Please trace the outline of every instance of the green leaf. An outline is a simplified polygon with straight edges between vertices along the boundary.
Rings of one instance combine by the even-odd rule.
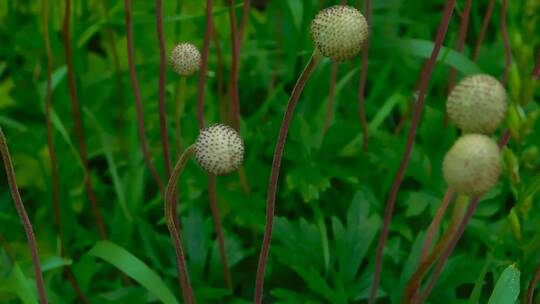
[[[288,3],[288,7],[292,15],[294,23],[297,29],[300,30],[302,24],[303,10],[303,6],[302,1],[294,0],[288,0],[287,3]]]
[[[172,303],[177,304],[178,302],[173,294],[159,276],[151,269],[139,259],[123,248],[109,241],[100,241],[95,244],[88,254],[102,259],[111,264],[139,283],[162,302],[167,304]]]
[[[515,303],[519,295],[520,291],[520,271],[516,267],[514,263],[505,269],[501,275],[495,286],[491,296],[489,299],[488,304],[504,304]]]

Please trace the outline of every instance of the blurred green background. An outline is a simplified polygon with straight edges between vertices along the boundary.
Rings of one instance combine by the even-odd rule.
[[[124,1],[73,1],[72,37],[74,67],[88,149],[91,178],[110,238],[109,243],[100,243],[83,182],[83,175],[67,86],[65,58],[61,33],[65,1],[50,0],[50,34],[54,66],[53,74],[54,142],[57,153],[66,259],[60,257],[58,236],[54,223],[51,176],[45,130],[44,101],[47,68],[40,0],[1,0],[0,9],[0,124],[7,136],[23,198],[36,233],[50,303],[77,303],[77,296],[63,274],[63,268],[70,265],[90,303],[138,303],[181,300],[176,274],[174,253],[163,217],[163,199],[143,160],[137,131],[133,93],[128,74]],[[366,107],[370,135],[368,152],[362,151],[362,133],[358,115],[358,83],[361,58],[339,65],[335,94],[335,109],[328,132],[323,132],[332,64],[326,58],[316,69],[302,95],[291,126],[280,177],[274,234],[266,276],[265,303],[365,303],[373,274],[375,251],[387,196],[404,149],[416,84],[423,62],[430,56],[444,1],[374,0]],[[208,176],[191,160],[179,183],[180,214],[191,279],[199,303],[250,303],[264,225],[266,194],[274,145],[289,93],[313,50],[308,25],[318,10],[341,1],[307,0],[254,0],[242,49],[239,79],[241,130],[246,146],[245,170],[251,192],[243,193],[237,174],[217,178],[216,188],[234,286],[232,292],[225,287],[208,201]],[[486,303],[503,270],[514,262],[521,273],[521,299],[540,259],[540,202],[536,193],[540,188],[538,149],[540,138],[538,83],[530,77],[540,39],[540,3],[535,0],[511,0],[507,11],[512,60],[508,90],[512,102],[507,126],[513,136],[504,154],[504,171],[498,186],[486,195],[430,297],[430,303]],[[501,0],[497,2],[477,64],[471,59],[488,1],[474,1],[464,54],[453,52],[464,2],[459,0],[432,79],[410,163],[400,191],[385,253],[381,284],[382,303],[399,303],[407,280],[416,267],[424,234],[446,189],[440,168],[443,156],[459,134],[454,126],[445,127],[444,103],[448,92],[449,66],[458,69],[458,78],[480,72],[499,77],[503,72],[505,55],[501,35]],[[158,100],[159,50],[156,33],[154,0],[133,2],[135,57],[151,154],[161,176],[165,176],[159,131]],[[25,235],[14,207],[3,172],[0,184],[0,303],[36,303],[37,298]],[[228,6],[221,0],[215,2],[213,15],[219,46],[212,40],[206,89],[206,123],[227,121],[218,104],[227,103],[231,60],[231,44]],[[205,25],[203,0],[164,1],[164,25],[167,51],[178,42],[188,41],[202,48]],[[196,118],[197,76],[187,78],[185,110],[180,119],[183,147],[193,142],[199,131]],[[168,69],[166,86],[169,139],[173,156],[177,152],[174,146],[174,100],[180,76]],[[119,266],[136,274],[129,279],[120,275]],[[363,11],[362,1],[348,1]],[[236,3],[239,23],[243,3]]]

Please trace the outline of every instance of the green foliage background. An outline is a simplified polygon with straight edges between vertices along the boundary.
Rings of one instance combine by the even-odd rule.
[[[78,301],[61,270],[69,264],[91,303],[176,302],[179,294],[173,250],[163,218],[163,200],[142,159],[137,131],[133,95],[128,73],[123,1],[74,1],[72,37],[74,65],[89,154],[92,180],[111,240],[100,243],[85,191],[66,80],[66,66],[61,35],[64,1],[51,0],[50,30],[54,64],[53,84],[54,136],[59,168],[63,230],[69,258],[61,259],[54,221],[51,180],[43,111],[46,76],[46,62],[39,0],[3,0],[0,5],[0,122],[7,136],[21,192],[36,233],[50,303],[72,303]],[[322,133],[327,101],[331,62],[323,60],[308,83],[295,113],[286,147],[277,198],[277,213],[266,283],[266,300],[273,303],[363,303],[367,298],[373,273],[376,246],[386,199],[404,149],[409,118],[400,133],[398,124],[414,103],[414,90],[423,61],[430,56],[444,1],[374,0],[366,107],[370,133],[369,152],[362,152],[362,135],[358,115],[358,82],[361,58],[339,65],[334,116],[327,134]],[[339,1],[299,0],[254,1],[241,55],[240,80],[241,130],[246,146],[245,170],[252,192],[244,194],[236,174],[217,178],[217,195],[226,236],[227,250],[235,288],[232,293],[225,288],[208,202],[208,176],[191,160],[180,181],[180,213],[191,278],[199,303],[247,303],[251,300],[264,222],[266,192],[273,150],[285,105],[295,81],[312,51],[308,25],[318,10]],[[513,136],[504,154],[504,172],[497,187],[486,195],[430,297],[431,303],[486,303],[504,269],[511,264],[521,271],[521,298],[540,258],[540,209],[537,192],[540,188],[538,149],[540,138],[538,83],[529,79],[539,41],[539,3],[533,0],[513,0],[509,1],[508,20],[513,60],[508,88],[512,104],[506,125]],[[466,48],[463,56],[451,50],[456,40],[463,1],[459,1],[432,78],[412,156],[399,196],[384,257],[381,291],[384,302],[398,303],[406,281],[416,267],[425,231],[446,189],[441,173],[441,159],[459,134],[454,126],[445,127],[444,105],[448,90],[449,65],[459,70],[458,77],[483,72],[499,77],[503,73],[504,59],[498,0],[477,64],[470,60],[488,1],[474,1]],[[26,240],[3,174],[0,189],[0,303],[36,303],[33,275]],[[158,117],[158,48],[155,25],[155,2],[134,0],[133,12],[136,61],[151,152],[158,171],[164,176]],[[164,2],[166,49],[183,40],[201,47],[204,30],[204,0],[168,1]],[[219,58],[215,42],[211,43],[205,114],[207,123],[220,122],[219,99],[229,100],[227,93],[218,91]],[[216,1],[213,15],[224,67],[224,85],[228,85],[231,56],[228,8],[223,1]],[[181,117],[183,146],[193,142],[198,133],[195,104],[198,76],[187,79],[185,111]],[[174,99],[179,77],[167,70],[167,91],[169,139],[174,143]],[[119,55],[119,70],[115,70],[114,49]],[[127,283],[116,267],[133,279]],[[241,15],[242,2],[237,4],[237,15]]]

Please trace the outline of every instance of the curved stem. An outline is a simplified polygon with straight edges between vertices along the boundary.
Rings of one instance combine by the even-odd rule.
[[[70,37],[71,2],[72,0],[66,0],[63,28],[63,36],[64,46],[67,68],[68,87],[72,108],[72,114],[76,127],[76,131],[79,142],[81,160],[83,164],[84,174],[84,182],[87,193],[94,215],[99,233],[101,239],[107,239],[107,232],[99,209],[97,203],[95,195],[89,174],[89,166],[87,156],[87,151],[81,119],[79,103],[77,94],[77,90],[73,65],[71,44]]]
[[[465,3],[459,28],[458,40],[456,47],[456,52],[462,53],[465,45],[465,40],[466,40],[470,14],[472,5],[472,0],[466,0]],[[449,90],[452,90],[455,85],[456,81],[457,71],[453,66],[450,69]],[[446,118],[445,123],[449,122]]]
[[[304,70],[297,81],[287,104],[287,108],[280,128],[273,159],[271,172],[268,189],[265,230],[259,258],[255,285],[254,302],[256,304],[262,303],[264,281],[264,277],[272,234],[276,193],[280,167],[289,127],[293,114],[294,110],[305,85],[319,60],[318,54],[314,53],[309,60]]]
[[[176,157],[179,157],[181,150],[181,118],[183,114],[183,111],[185,103],[185,99],[186,77],[182,75],[177,86],[177,89],[175,101],[175,133],[176,131],[175,138],[176,152]]]
[[[197,104],[197,116],[200,129],[204,128],[204,110],[205,88],[208,66],[208,59],[211,37],[212,39],[213,24],[212,20],[213,0],[206,0],[206,15],[205,24],[206,28],[205,31],[203,48],[201,54],[201,63],[199,75],[198,91]]]
[[[487,31],[488,25],[489,27],[489,22],[493,13],[494,6],[495,4],[495,0],[489,0],[488,6],[484,17],[480,33],[479,33],[476,44],[473,54],[473,62],[476,62],[479,56],[481,47],[484,40],[485,35]]]
[[[507,8],[508,0],[502,0],[501,15],[501,34],[503,39],[503,43],[505,50],[505,63],[504,70],[503,74],[501,78],[501,82],[505,84],[508,81],[509,71],[512,59],[511,56],[511,50],[508,33],[507,26]]]
[[[175,250],[177,265],[177,269],[184,302],[188,304],[194,303],[193,291],[191,286],[183,247],[183,243],[181,235],[181,230],[178,224],[175,205],[176,205],[175,199],[177,191],[177,186],[178,180],[187,162],[194,152],[194,146],[189,146],[179,158],[169,179],[165,192],[165,205],[164,203],[165,218]]]
[[[526,296],[526,304],[533,304],[535,288],[537,284],[540,279],[540,264],[539,264],[536,269],[535,274],[533,278],[530,282],[528,288]]]
[[[439,260],[425,290],[421,294],[419,298],[421,303],[425,301],[428,297],[436,282],[446,262],[465,230],[479,202],[481,197],[479,196],[472,200],[463,219],[462,220],[458,229],[448,246]],[[506,129],[498,144],[499,148],[502,149],[508,142],[510,138],[510,132]]]
[[[329,88],[329,93],[328,97],[326,113],[323,125],[323,134],[326,134],[326,132],[330,124],[330,122],[333,116],[334,107],[335,101],[335,88],[337,77],[338,68],[338,64],[334,62],[332,62],[331,71],[330,83]]]
[[[24,204],[20,196],[16,181],[15,173],[4,133],[0,127],[0,151],[3,160],[10,189],[15,205],[16,209],[24,228],[28,242],[28,246],[31,254],[39,300],[41,304],[45,304],[48,303],[46,296],[39,258],[37,249],[37,245],[31,223],[25,209]]]
[[[367,78],[368,70],[368,64],[369,52],[370,38],[368,34],[368,36],[362,50],[362,63],[360,75],[359,86],[359,117],[363,133],[364,133],[363,140],[363,147],[364,151],[368,151],[369,141],[368,125],[365,110],[365,94]],[[365,14],[366,20],[369,27],[371,24],[371,0],[364,0],[365,6]]]
[[[419,123],[423,108],[425,96],[433,69],[447,31],[455,4],[456,0],[447,0],[445,6],[435,41],[435,45],[430,58],[424,66],[420,78],[418,98],[414,114],[409,131],[405,151],[393,184],[387,201],[382,232],[381,233],[377,249],[375,268],[368,304],[372,304],[376,302],[376,296],[380,279],[384,249],[387,237],[396,198],[409,161],[413,146],[417,128]]]
[[[229,0],[229,14],[231,34],[232,55],[230,83],[230,96],[231,102],[232,120],[232,124],[235,129],[239,132],[240,114],[239,96],[238,89],[239,48],[239,41],[236,22],[236,16],[235,9],[234,0]]]
[[[143,157],[150,172],[154,178],[162,193],[164,189],[163,182],[152,162],[148,147],[148,143],[145,131],[143,110],[140,92],[135,67],[133,40],[132,20],[131,13],[131,0],[124,0],[125,12],[125,18],[127,38],[128,66],[129,65],[130,78],[133,90],[134,97],[137,115],[137,119],[138,131],[141,143],[141,148],[143,153]]]
[[[216,239],[217,237],[219,247],[219,251],[223,269],[225,284],[228,289],[232,290],[232,279],[230,271],[228,265],[228,261],[226,251],[225,240],[221,221],[217,204],[217,199],[215,189],[215,176],[210,174],[209,175],[209,197],[211,212],[215,227]]]
[[[166,72],[166,49],[163,28],[163,7],[162,0],[156,0],[156,27],[159,44],[160,65],[159,68],[159,82],[158,86],[159,94],[159,108],[160,130],[163,153],[167,178],[171,175],[171,165],[168,136],[166,114],[165,94]]]

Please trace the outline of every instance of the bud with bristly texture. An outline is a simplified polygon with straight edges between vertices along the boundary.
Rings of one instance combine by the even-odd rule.
[[[231,127],[221,124],[215,124],[201,131],[195,143],[195,156],[197,161],[202,168],[210,174],[219,175],[224,175],[237,170],[242,165],[244,157],[244,144],[238,132]]]
[[[201,63],[201,56],[199,51],[196,46],[190,43],[182,43],[175,45],[170,54],[169,61],[174,71],[180,75],[184,76],[188,76],[198,71]]]

